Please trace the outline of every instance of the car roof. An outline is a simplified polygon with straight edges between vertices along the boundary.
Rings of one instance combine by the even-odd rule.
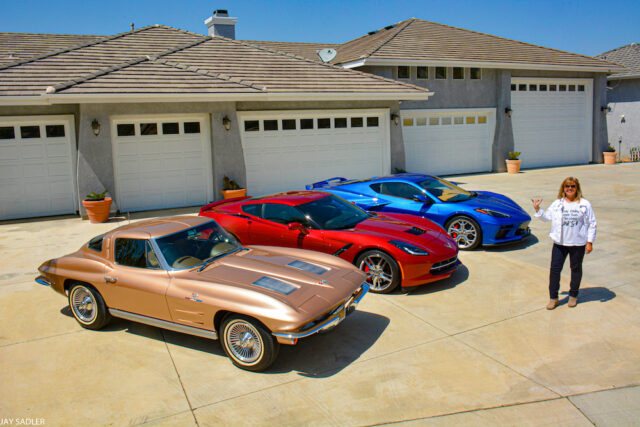
[[[428,178],[432,178],[435,176],[425,174],[413,173],[400,173],[384,176],[378,177],[374,177],[370,179],[364,180],[359,180],[346,182],[342,184],[338,184],[334,187],[339,187],[342,185],[348,186],[346,185],[360,184],[366,182],[396,181],[401,180],[401,181],[418,182]]]
[[[134,238],[144,238],[144,239],[161,237],[195,226],[214,220],[210,218],[197,216],[182,215],[184,216],[179,216],[155,218],[141,221],[119,227],[110,233],[118,232],[119,235]]]
[[[271,202],[275,202],[292,206],[295,206],[330,196],[330,194],[319,191],[290,191],[261,197],[257,197],[241,202],[241,204],[249,204]]]

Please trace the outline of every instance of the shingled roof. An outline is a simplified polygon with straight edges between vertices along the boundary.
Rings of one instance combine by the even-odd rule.
[[[609,61],[615,62],[624,66],[626,68],[622,71],[608,76],[608,79],[632,78],[636,78],[640,77],[640,44],[636,43],[633,43],[605,52],[597,56],[598,58]]]
[[[329,48],[337,49],[341,46],[340,44],[330,43],[317,43],[295,42],[263,41],[253,40],[242,40],[242,42],[259,46],[272,50],[278,51],[298,56],[320,62],[317,52],[319,50]]]
[[[59,34],[23,33],[12,33],[0,32],[0,66],[6,65],[11,63],[65,48],[80,45],[99,40],[106,36],[100,35],[81,35]]]
[[[64,102],[73,96],[89,96],[172,95],[197,96],[220,99],[223,95],[237,99],[254,99],[260,98],[284,99],[277,94],[295,94],[290,99],[299,99],[300,94],[321,96],[342,95],[342,99],[426,99],[431,93],[427,89],[328,64],[323,64],[291,54],[217,36],[209,37],[169,27],[155,25],[29,58],[0,67],[0,98],[46,97],[51,102]]]

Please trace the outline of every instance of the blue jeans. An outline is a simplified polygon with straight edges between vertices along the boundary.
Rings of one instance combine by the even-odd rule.
[[[549,281],[549,293],[551,299],[558,299],[558,294],[560,283],[560,277],[563,266],[568,254],[570,259],[571,276],[569,296],[577,298],[582,276],[582,264],[585,253],[586,246],[567,246],[559,245],[554,243],[552,251],[551,263]]]

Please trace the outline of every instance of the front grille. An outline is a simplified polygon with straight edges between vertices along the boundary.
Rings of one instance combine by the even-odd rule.
[[[527,234],[528,230],[529,221],[522,223],[518,228],[515,233],[516,236],[519,236]]]
[[[506,238],[508,234],[512,227],[512,225],[503,225],[505,226],[501,226],[495,236],[496,241],[497,240],[500,240]]]
[[[448,270],[455,266],[457,262],[457,256],[440,262],[434,263],[430,270],[431,275],[432,274],[440,274],[447,271]]]

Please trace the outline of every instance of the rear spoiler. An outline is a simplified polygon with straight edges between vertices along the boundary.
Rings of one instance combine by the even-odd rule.
[[[348,181],[346,178],[342,177],[334,177],[326,180],[317,182],[309,185],[305,185],[307,190],[311,190],[321,188],[326,188]]]
[[[215,207],[218,207],[225,204],[231,203],[248,199],[252,198],[248,196],[243,196],[241,197],[226,199],[221,200],[212,202],[200,208],[200,214],[211,209]]]

